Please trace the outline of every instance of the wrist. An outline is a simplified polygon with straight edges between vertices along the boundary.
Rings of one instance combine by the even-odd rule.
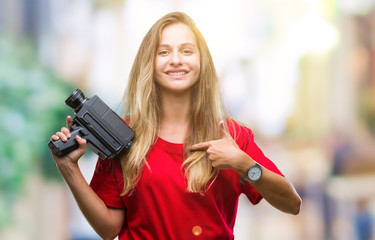
[[[253,183],[261,179],[263,170],[262,171],[263,167],[260,164],[254,161],[254,164],[247,169],[247,173],[245,178],[241,177],[240,180],[240,181],[242,184],[246,181],[245,180],[250,182]]]
[[[79,163],[65,162],[67,163],[63,163],[57,164],[57,167],[60,173],[64,179],[66,179],[74,175],[76,172],[80,172],[80,170],[78,164]]]
[[[249,167],[251,167],[255,162],[251,157],[244,152],[242,150],[242,153],[240,159],[241,159],[238,163],[235,170],[239,175],[242,178],[246,178]]]

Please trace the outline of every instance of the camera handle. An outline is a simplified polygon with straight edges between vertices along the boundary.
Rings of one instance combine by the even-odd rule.
[[[76,141],[75,136],[78,135],[83,138],[85,138],[84,136],[88,135],[88,134],[87,130],[86,130],[80,126],[73,125],[70,130],[71,137],[66,140],[65,142],[60,139],[58,140],[50,140],[48,144],[49,147],[55,155],[60,156],[60,157],[78,148],[79,146],[78,142]]]

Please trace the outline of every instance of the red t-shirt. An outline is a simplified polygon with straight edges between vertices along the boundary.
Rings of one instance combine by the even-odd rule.
[[[187,186],[181,167],[183,160],[183,144],[171,143],[159,138],[150,150],[147,160],[150,167],[145,166],[143,174],[132,195],[120,196],[123,186],[123,180],[121,167],[116,160],[103,160],[99,159],[90,185],[107,206],[117,208],[124,208],[126,212],[126,218],[122,229],[119,235],[119,240],[137,239],[141,240],[150,239],[177,239],[181,240],[202,239],[234,239],[233,230],[236,217],[239,195],[243,192],[252,204],[256,204],[263,198],[249,183],[241,184],[239,175],[232,169],[220,170],[217,178],[204,196],[197,193],[189,193],[185,190]],[[236,141],[239,147],[253,159],[263,166],[272,171],[282,175],[275,165],[266,157],[255,143],[251,130],[245,127],[236,125]]]

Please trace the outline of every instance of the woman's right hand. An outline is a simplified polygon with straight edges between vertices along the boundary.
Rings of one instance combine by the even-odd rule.
[[[56,164],[60,171],[60,167],[67,166],[77,165],[79,159],[86,151],[86,140],[77,135],[76,136],[75,138],[79,145],[79,147],[78,148],[60,157],[56,155],[52,152],[52,156]],[[54,135],[51,136],[51,140],[58,140],[60,139],[65,142],[66,141],[71,137],[70,132],[70,130],[69,130],[73,123],[71,116],[68,116],[66,120],[67,124],[67,127],[62,127],[60,132],[58,132]]]

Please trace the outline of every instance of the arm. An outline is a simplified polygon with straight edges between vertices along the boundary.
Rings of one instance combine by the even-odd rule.
[[[241,150],[233,139],[224,129],[223,122],[220,122],[219,126],[221,133],[221,139],[197,144],[191,146],[190,150],[194,151],[199,150],[205,150],[208,155],[208,159],[212,161],[212,166],[221,169],[232,169],[238,173],[243,178],[245,178],[247,174],[247,169],[255,163],[255,162],[248,154]],[[284,212],[292,214],[299,214],[301,203],[301,199],[290,182],[286,178],[263,167],[262,168],[263,173],[261,179],[253,183],[250,183],[272,206]]]
[[[284,177],[278,174],[271,171],[264,167],[262,167],[262,177],[257,181],[253,183],[249,182],[262,196],[265,199],[273,206],[278,209],[284,212],[292,214],[298,214],[302,203],[301,199],[291,183]],[[244,180],[247,174],[247,169],[256,162],[244,152],[240,150],[243,153],[239,153],[236,163],[231,168],[237,172]]]
[[[119,234],[125,220],[125,213],[124,209],[108,208],[103,201],[92,189],[87,183],[82,174],[79,168],[78,163],[79,158],[86,152],[86,140],[76,135],[76,139],[79,144],[79,148],[71,152],[64,156],[60,157],[57,156],[52,153],[53,159],[55,160],[57,167],[70,189],[81,211],[95,231],[104,239],[114,239]],[[72,124],[72,120],[69,115],[67,118],[67,124],[68,128],[63,127],[62,130],[51,137],[52,140],[58,140],[60,137],[64,142],[68,138],[70,138],[70,133],[68,129]]]

